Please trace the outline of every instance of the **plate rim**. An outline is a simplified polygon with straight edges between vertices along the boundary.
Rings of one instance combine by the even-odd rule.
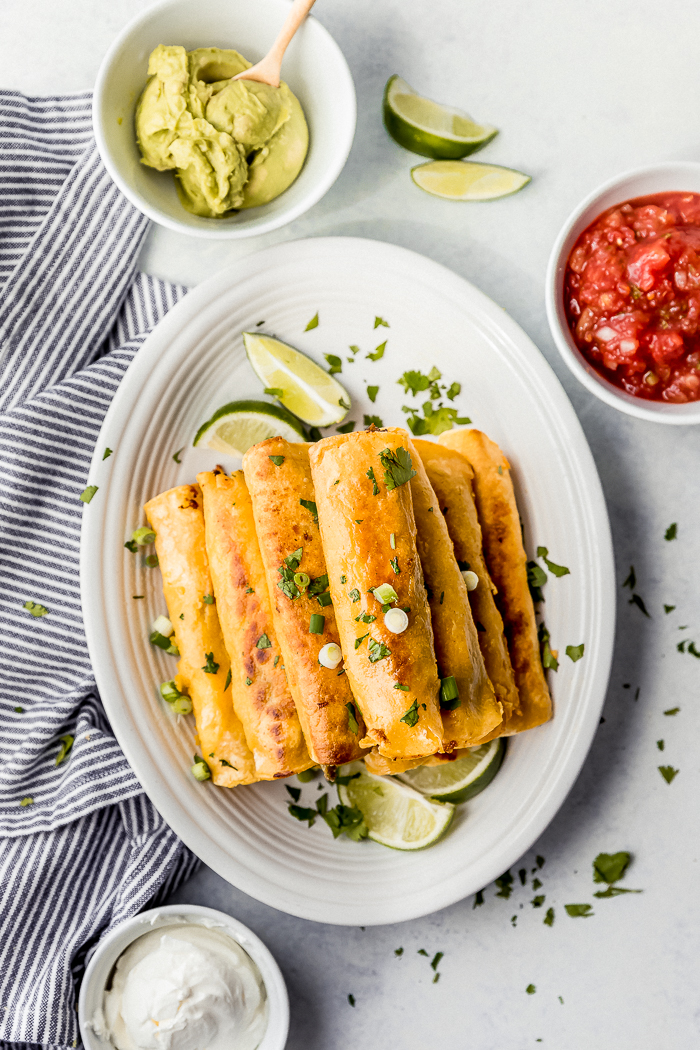
[[[189,291],[149,333],[123,375],[102,423],[91,461],[89,477],[92,482],[102,461],[98,451],[107,441],[111,448],[128,426],[128,414],[121,411],[138,389],[141,375],[148,374],[152,362],[162,355],[171,339],[238,280],[251,276],[251,267],[264,267],[267,260],[290,254],[298,262],[300,251],[349,250],[351,245],[388,259],[393,256],[439,277],[444,284],[465,291],[497,332],[525,355],[557,402],[558,415],[568,434],[572,449],[585,468],[585,484],[590,520],[595,523],[596,548],[601,560],[599,575],[603,589],[594,670],[588,690],[590,698],[583,721],[567,741],[566,758],[529,820],[498,849],[507,861],[488,865],[485,886],[532,846],[559,810],[580,773],[592,743],[607,690],[614,645],[615,617],[614,557],[608,513],[598,472],[580,421],[550,364],[528,335],[507,312],[466,279],[423,254],[384,241],[338,236],[300,239],[276,244],[242,257]],[[301,918],[337,925],[379,925],[418,918],[459,902],[475,890],[446,885],[427,902],[423,891],[401,895],[404,907],[387,917],[365,914],[360,906],[338,904],[303,897],[295,890],[271,882],[265,886],[243,865],[233,866],[230,854],[200,830],[194,815],[175,796],[145,745],[121,716],[121,706],[111,694],[106,655],[99,629],[104,596],[100,576],[93,572],[106,506],[103,502],[83,513],[80,552],[81,597],[85,632],[95,678],[112,730],[141,786],[163,818],[192,851],[225,880],[265,904]]]

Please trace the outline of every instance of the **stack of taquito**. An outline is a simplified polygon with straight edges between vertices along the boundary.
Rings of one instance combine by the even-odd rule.
[[[450,760],[462,749],[537,726],[551,717],[551,701],[542,666],[517,507],[507,459],[493,442],[476,430],[449,431],[436,442],[413,439],[403,428],[371,429],[306,444],[271,438],[246,452],[241,470],[228,477],[222,468],[197,475],[197,484],[175,487],[151,500],[144,509],[154,531],[166,602],[181,656],[175,683],[192,697],[199,745],[216,784],[230,786],[280,778],[320,765],[331,780],[340,764],[362,756],[373,773],[390,774],[424,763]],[[465,573],[476,573],[478,584],[469,592]]]

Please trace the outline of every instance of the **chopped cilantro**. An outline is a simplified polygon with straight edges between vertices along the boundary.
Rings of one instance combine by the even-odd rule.
[[[527,562],[527,579],[528,585],[533,602],[535,604],[545,601],[541,589],[546,584],[548,577],[544,570],[534,561]]]
[[[664,537],[666,541],[676,540],[677,536],[677,523],[674,522],[666,529]]]
[[[633,593],[628,603],[636,605],[647,618],[651,618],[649,613],[646,608],[645,604],[642,598],[637,594]]]
[[[368,830],[362,813],[359,809],[352,807],[347,807],[341,803],[328,810],[328,797],[326,793],[317,800],[317,811],[331,829],[334,839],[345,833],[351,840],[358,841],[368,836]]]
[[[263,389],[266,395],[275,397],[279,398],[283,397],[285,392],[284,389],[275,387],[267,387]]]
[[[270,648],[272,643],[267,634],[263,633],[259,638],[256,643],[256,648],[260,650]]]
[[[311,513],[313,517],[314,523],[318,524],[318,516],[317,505],[314,501],[302,499],[300,499],[300,505],[307,509]]]
[[[532,886],[532,890],[536,890],[542,887],[543,884],[540,879],[536,877],[536,878],[533,879]],[[520,869],[523,870],[525,869]]]
[[[376,415],[372,415],[364,414],[363,417],[364,426],[367,427],[374,426],[379,428],[383,428],[384,424],[381,418]]]
[[[353,1007],[356,1005],[356,1001],[354,995],[350,994],[348,994],[348,1000],[349,1004]]]
[[[137,545],[134,540],[129,540],[124,543],[124,547],[132,553],[137,553],[138,549]]]
[[[527,986],[526,991],[527,995],[531,995],[536,993],[536,986],[532,983]]]
[[[225,759],[219,759],[221,765],[235,770],[238,771],[237,768]]]
[[[210,604],[208,605],[214,604],[215,600],[213,595],[209,594],[205,594],[204,596],[203,594],[203,602],[206,604]]]
[[[318,327],[319,323],[319,314],[317,311],[313,318],[309,321],[304,330],[305,331],[309,331]]]
[[[677,769],[675,769],[671,766],[659,766],[658,769],[665,781],[670,784],[680,771]]]
[[[359,616],[355,617],[355,622],[361,622],[366,624],[370,624],[376,620],[376,616],[366,613],[361,613]]]
[[[384,355],[385,350],[387,343],[386,339],[382,344],[378,345],[373,352],[367,354],[367,359],[374,361],[380,360]]]
[[[656,743],[658,750],[663,751],[665,748],[665,741],[662,739],[658,739]]]
[[[415,397],[418,393],[428,389],[430,385],[430,381],[429,377],[418,370],[407,370],[397,382],[402,386],[407,393],[410,392]]]
[[[428,957],[429,953],[424,949],[419,949],[416,954],[420,954],[426,957]]]
[[[538,626],[538,638],[540,643],[542,664],[545,669],[558,670],[558,659],[552,651],[550,647],[550,634],[543,621]]]
[[[110,457],[112,454],[113,450],[107,447],[104,451],[102,459],[103,459],[103,461]]]
[[[389,323],[386,320],[379,316],[375,316],[374,323],[374,329],[380,326],[390,327]]]
[[[561,577],[570,573],[569,568],[557,564],[549,560],[548,555],[548,548],[541,546],[537,547],[537,556],[543,559],[550,572],[557,577]]]
[[[273,663],[273,667],[276,668],[278,664],[280,659],[280,655],[279,654],[275,656]]]
[[[350,345],[349,348],[351,352],[355,355],[360,352],[360,347],[356,345]]]
[[[572,917],[592,917],[594,913],[592,911],[592,905],[587,903],[583,904],[567,904],[564,906],[568,915]]]
[[[277,455],[272,455],[268,457],[274,465],[278,467],[282,465],[285,460],[285,456]]]
[[[31,797],[24,797],[20,802],[20,806],[24,808],[25,807],[34,803],[34,799]]]
[[[540,855],[537,855],[535,859],[536,859],[536,861],[537,867],[541,869],[544,866],[545,862],[545,858]]]
[[[373,467],[370,467],[366,472],[366,476],[372,481],[373,487],[373,495],[375,496],[379,494],[380,490],[377,484],[375,476]]]
[[[418,703],[417,698],[400,719],[400,721],[406,724],[410,727],[414,727],[417,723],[419,719]]]
[[[23,605],[23,608],[30,612],[31,615],[36,618],[42,617],[48,615],[48,609],[42,605],[31,600],[27,600]]]
[[[436,971],[439,964],[441,960],[444,956],[444,952],[437,952],[431,961],[430,965],[433,970]]]
[[[356,425],[355,421],[350,420],[341,426],[336,427],[336,432],[344,434],[349,433],[353,431]]]
[[[357,718],[357,714],[355,706],[352,702],[349,702],[345,705],[348,712],[348,727],[351,733],[357,735],[359,731],[359,724]]]
[[[369,663],[376,663],[390,655],[391,655],[391,650],[382,642],[371,638],[368,643],[369,651]]]
[[[526,885],[527,876],[527,872],[525,868],[521,868],[518,873],[520,880],[522,886]]]
[[[98,490],[98,486],[91,485],[86,487],[80,495],[79,498],[84,504],[89,504]]]
[[[340,357],[332,354],[326,353],[324,357],[329,366],[328,372],[331,375],[342,372],[342,361]]]
[[[513,877],[509,869],[501,876],[495,880],[495,884],[499,887],[499,891],[495,895],[507,900],[511,896],[512,890]]]
[[[473,911],[477,907],[483,905],[484,901],[483,892],[485,891],[481,890],[476,892],[473,905]]]
[[[365,639],[369,637],[369,632],[360,637],[355,639],[354,647],[356,651]]]
[[[252,587],[248,587],[245,591],[245,594],[251,594],[255,593],[253,588]]]
[[[454,398],[460,394],[461,390],[461,384],[457,382],[453,382],[450,386],[446,391],[446,395],[450,400],[454,400]]]
[[[582,658],[584,654],[584,643],[582,643],[577,646],[570,645],[566,647],[566,655],[574,662],[575,662]]]
[[[634,590],[636,586],[636,575],[633,564],[632,566],[631,564],[629,573],[622,585],[624,587],[628,587],[632,590]]]
[[[673,611],[674,611],[676,607],[677,606],[673,605],[664,604],[664,610],[666,614],[668,614]]]
[[[172,458],[178,465],[181,464],[180,454],[184,450],[184,446],[178,450],[173,454]]]
[[[310,828],[314,825],[317,814],[317,810],[314,808],[308,808],[302,807],[293,802],[288,805],[288,811],[291,816],[300,821],[307,821]]]
[[[667,716],[671,716],[675,715],[680,711],[680,707],[673,707],[675,708],[668,709],[663,712],[663,714]]]
[[[412,479],[417,474],[412,465],[411,457],[406,449],[400,447],[393,451],[388,448],[379,453],[380,462],[384,468],[384,481],[389,491],[399,487]]]
[[[297,803],[301,796],[301,789],[287,785],[285,785],[287,791],[290,795],[295,803]]]
[[[367,386],[367,394],[371,402],[375,403],[377,395],[379,390],[379,386],[375,385]]]
[[[230,685],[232,680],[232,676],[231,669],[229,668],[225,682],[224,691],[228,689]]]
[[[538,895],[533,898],[534,899],[530,902],[534,908],[538,908],[542,906],[545,900],[545,895]]]
[[[420,417],[416,408],[402,405],[402,409],[407,415],[407,426],[416,437],[427,434],[438,435],[453,428],[455,424],[462,425],[467,425],[471,423],[471,418],[459,416],[457,409],[446,406],[439,406],[435,408],[432,401],[428,400],[423,405],[423,418]]]
[[[400,574],[400,570],[398,562],[398,558],[396,555],[390,562],[392,568],[395,574]]]
[[[220,665],[213,660],[213,652],[205,653],[206,659],[206,664],[201,668],[205,673],[212,674],[217,674],[219,669]]]
[[[353,588],[349,593],[348,597],[350,598],[353,603],[355,603],[360,600],[361,595],[357,588]]]
[[[551,927],[554,924],[555,914],[554,910],[551,906],[547,911],[546,915],[543,921],[544,924]]]
[[[404,953],[404,949],[405,948],[401,947],[399,948],[394,950],[394,955],[397,957],[401,957]]]
[[[250,677],[246,677],[246,686],[248,686],[252,685],[252,680]]]
[[[303,555],[303,548],[300,548],[285,558],[283,564],[277,568],[281,578],[277,585],[280,590],[293,601],[300,596],[300,592],[294,580],[295,575]]]
[[[55,763],[56,766],[60,765],[68,756],[73,746],[74,738],[71,734],[67,734],[60,737],[61,745],[56,758]]]

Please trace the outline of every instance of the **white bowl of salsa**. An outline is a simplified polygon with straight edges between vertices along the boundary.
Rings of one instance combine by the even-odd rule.
[[[546,307],[553,338],[568,367],[587,389],[609,405],[631,415],[656,422],[681,425],[700,424],[700,162],[668,162],[630,171],[611,179],[588,196],[567,219],[552,249],[546,277]]]

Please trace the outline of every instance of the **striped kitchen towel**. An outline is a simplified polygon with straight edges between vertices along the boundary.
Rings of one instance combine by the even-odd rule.
[[[92,136],[90,94],[36,100],[0,90],[0,750],[0,1040],[71,1047],[79,1044],[74,990],[91,947],[110,927],[168,893],[194,870],[197,861],[170,830],[144,794],[112,734],[96,690],[83,629],[79,589],[79,541],[83,504],[80,500],[101,423],[122,376],[150,329],[186,291],[136,272],[136,260],[149,223],[115,188],[101,163]]]

